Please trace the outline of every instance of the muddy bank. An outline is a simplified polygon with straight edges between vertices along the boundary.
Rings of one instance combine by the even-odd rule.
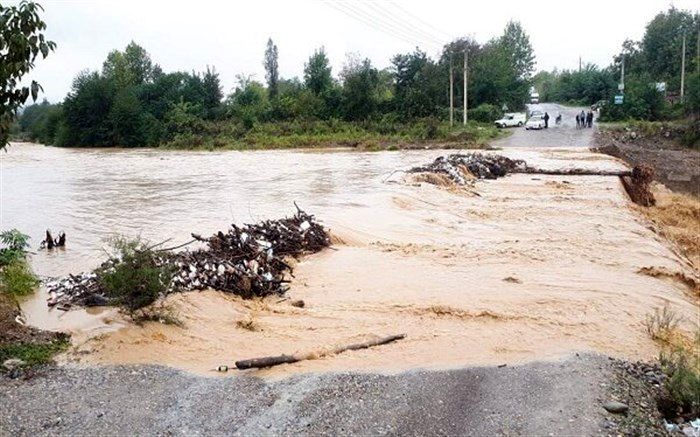
[[[651,132],[633,128],[606,127],[597,131],[594,136],[593,147],[598,151],[619,158],[632,165],[648,164],[654,168],[657,180],[674,191],[700,196],[700,150],[687,147],[680,143],[679,133],[670,126],[657,126]]]

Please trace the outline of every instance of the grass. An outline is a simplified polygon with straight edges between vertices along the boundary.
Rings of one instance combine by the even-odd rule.
[[[656,136],[663,137],[668,133],[669,137],[677,139],[683,146],[696,149],[700,148],[700,121],[696,121],[682,119],[670,121],[655,121],[633,120],[622,122],[606,122],[600,123],[601,127],[607,130],[620,132],[633,131],[640,137],[652,137]]]
[[[235,150],[349,147],[372,151],[385,150],[395,150],[424,143],[443,143],[459,147],[483,147],[491,141],[507,134],[488,124],[471,122],[467,125],[450,128],[448,124],[432,119],[422,119],[411,123],[347,122],[337,120],[317,121],[300,121],[269,123],[259,123],[248,130],[238,129],[229,122],[210,123],[202,134],[180,134],[160,147],[174,149],[199,149],[206,150],[229,149]]]
[[[45,364],[52,362],[53,356],[58,353],[66,349],[70,344],[68,336],[62,336],[52,341],[37,343],[12,343],[0,344],[0,364],[8,359],[15,358],[19,359],[25,362],[27,367],[36,365]]]
[[[157,302],[149,306],[133,312],[131,315],[132,320],[136,323],[140,325],[147,322],[157,322],[162,324],[175,326],[183,328],[186,325],[172,307],[161,301],[162,302]]]
[[[670,342],[673,334],[681,321],[681,318],[666,305],[660,309],[656,308],[653,313],[647,314],[644,324],[649,335],[653,340],[668,343]]]
[[[262,331],[260,324],[252,317],[245,319],[241,319],[236,321],[236,327],[247,330],[253,332],[257,332]]]

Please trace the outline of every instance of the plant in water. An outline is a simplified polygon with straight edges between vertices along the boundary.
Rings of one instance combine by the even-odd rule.
[[[152,303],[167,293],[174,271],[174,267],[165,265],[153,249],[139,239],[131,240],[123,238],[115,238],[110,242],[113,252],[109,262],[99,269],[97,273],[102,287],[111,300],[131,313]]]

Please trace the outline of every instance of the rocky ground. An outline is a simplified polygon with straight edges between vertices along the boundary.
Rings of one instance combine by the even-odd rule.
[[[559,362],[538,362],[519,366],[474,368],[439,371],[413,371],[396,375],[346,373],[296,376],[269,382],[243,373],[227,374],[222,378],[196,376],[167,368],[152,366],[72,368],[46,368],[30,379],[3,380],[0,387],[0,435],[98,435],[102,434],[177,435],[233,434],[238,435],[335,435],[339,434],[426,435],[615,435],[621,432],[648,435],[662,432],[643,392],[628,393],[626,388],[631,377],[617,363],[605,357],[581,355]],[[625,402],[631,409],[625,414],[613,414],[604,409],[605,402]]]

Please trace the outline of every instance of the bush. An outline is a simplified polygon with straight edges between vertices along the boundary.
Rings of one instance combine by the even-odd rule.
[[[8,359],[15,358],[19,359],[25,362],[27,366],[49,363],[55,354],[66,349],[70,344],[68,336],[61,334],[54,340],[43,343],[16,343],[0,344],[0,364]],[[1,366],[0,371],[4,370]]]
[[[11,263],[2,267],[0,271],[0,289],[4,292],[16,296],[31,294],[39,283],[38,278],[34,275],[26,261],[22,259],[14,261]]]
[[[468,117],[470,120],[487,123],[491,123],[499,119],[504,115],[501,109],[494,105],[488,104],[481,104],[475,108],[468,110]]]
[[[662,368],[667,377],[664,382],[664,392],[658,402],[659,408],[666,418],[672,419],[679,416],[689,419],[696,418],[700,413],[700,357],[695,353],[684,348],[680,347],[669,353],[661,353],[660,360]],[[696,348],[700,346],[696,340]]]
[[[131,313],[150,304],[167,293],[174,271],[172,267],[165,267],[159,260],[156,253],[144,243],[139,240],[127,240],[123,238],[112,239],[111,245],[115,252],[105,267],[101,268],[97,273],[102,287],[109,298],[114,299],[115,304],[121,306]]]

